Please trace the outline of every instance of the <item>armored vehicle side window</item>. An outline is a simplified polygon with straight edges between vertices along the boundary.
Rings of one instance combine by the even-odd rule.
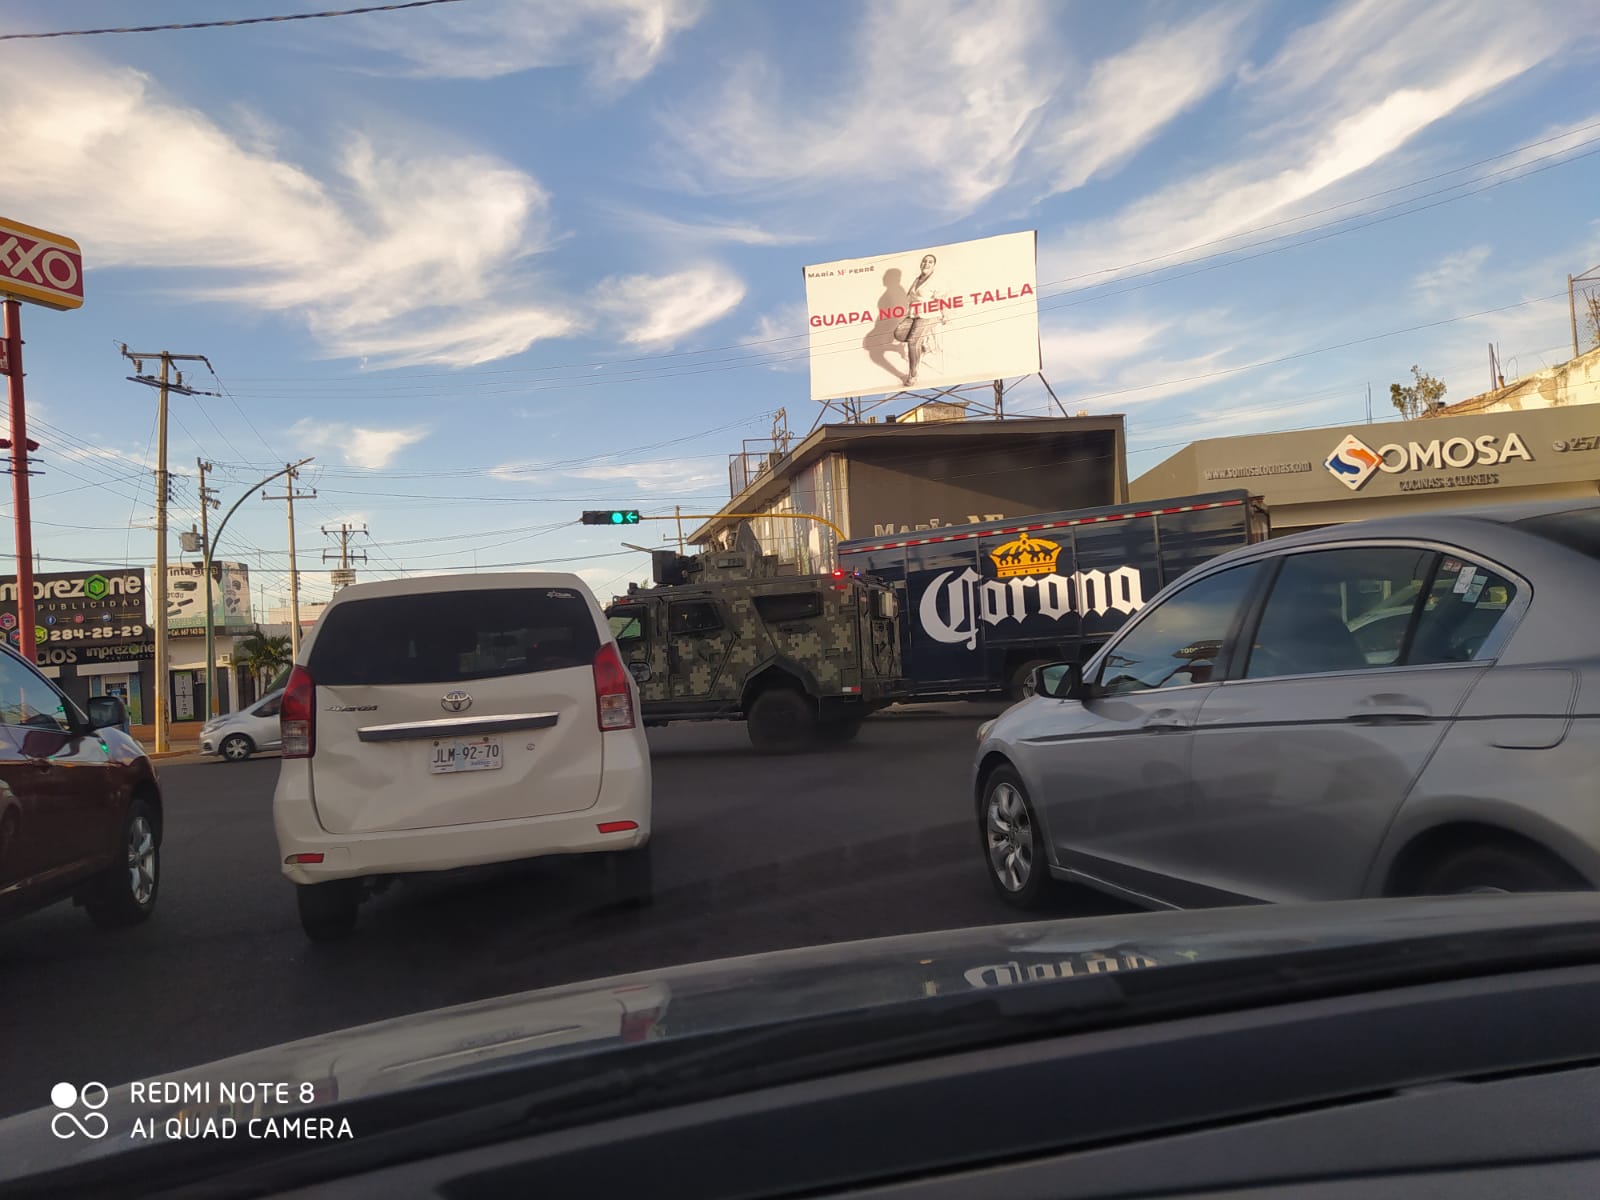
[[[799,620],[817,616],[822,612],[821,596],[815,591],[796,592],[754,596],[754,603],[758,613],[764,622],[772,623]]]
[[[672,634],[693,634],[721,630],[723,624],[715,604],[708,601],[685,601],[671,604],[669,608],[669,629]]]
[[[643,625],[645,610],[641,608],[629,608],[625,609],[613,609],[608,615],[609,624],[614,638],[625,651],[629,645],[643,641],[645,636]]]

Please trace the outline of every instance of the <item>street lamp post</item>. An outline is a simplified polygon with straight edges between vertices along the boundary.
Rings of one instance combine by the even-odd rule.
[[[244,492],[234,503],[211,534],[203,552],[203,572],[205,591],[204,603],[206,643],[206,686],[208,717],[218,716],[216,692],[216,671],[212,598],[212,561],[215,548],[228,521],[252,492],[314,460],[308,457],[272,473]]]

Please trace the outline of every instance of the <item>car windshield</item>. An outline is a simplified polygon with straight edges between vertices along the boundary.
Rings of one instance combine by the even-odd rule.
[[[29,1154],[137,1156],[169,1136],[57,1136],[36,1109],[88,1119],[97,1083],[127,1106],[133,1081],[291,1084],[301,1114],[575,1058],[651,1103],[657,1043],[911,1008],[1013,1018],[994,988],[1072,983],[1108,1024],[1128,1019],[1105,975],[1174,973],[1244,955],[1240,923],[1311,913],[1264,944],[1368,945],[1361,904],[1600,888],[1600,634],[1600,110],[1594,4],[1452,0],[1070,4],[1039,0],[349,0],[16,0],[0,6],[0,507],[0,1018],[0,1192],[8,1180],[7,1117],[31,1119]],[[147,1101],[163,1121],[215,1113],[180,1090]],[[897,1053],[896,1015],[868,1043]]]

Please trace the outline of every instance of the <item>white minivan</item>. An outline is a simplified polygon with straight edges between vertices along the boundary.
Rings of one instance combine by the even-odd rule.
[[[273,804],[281,868],[296,887],[302,927],[314,941],[349,935],[369,889],[401,875],[559,854],[609,853],[619,899],[639,904],[650,899],[651,768],[636,689],[596,599],[577,576],[560,572],[443,576],[352,585],[338,592],[305,640],[284,690],[281,708],[282,765]]]

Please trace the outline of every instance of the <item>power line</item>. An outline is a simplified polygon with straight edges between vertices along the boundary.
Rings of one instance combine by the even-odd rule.
[[[38,40],[42,39],[203,29],[341,17],[422,8],[442,4],[462,2],[460,0],[406,0],[406,2],[372,5],[349,9],[196,22],[140,26],[6,34],[0,35],[0,40]]]

